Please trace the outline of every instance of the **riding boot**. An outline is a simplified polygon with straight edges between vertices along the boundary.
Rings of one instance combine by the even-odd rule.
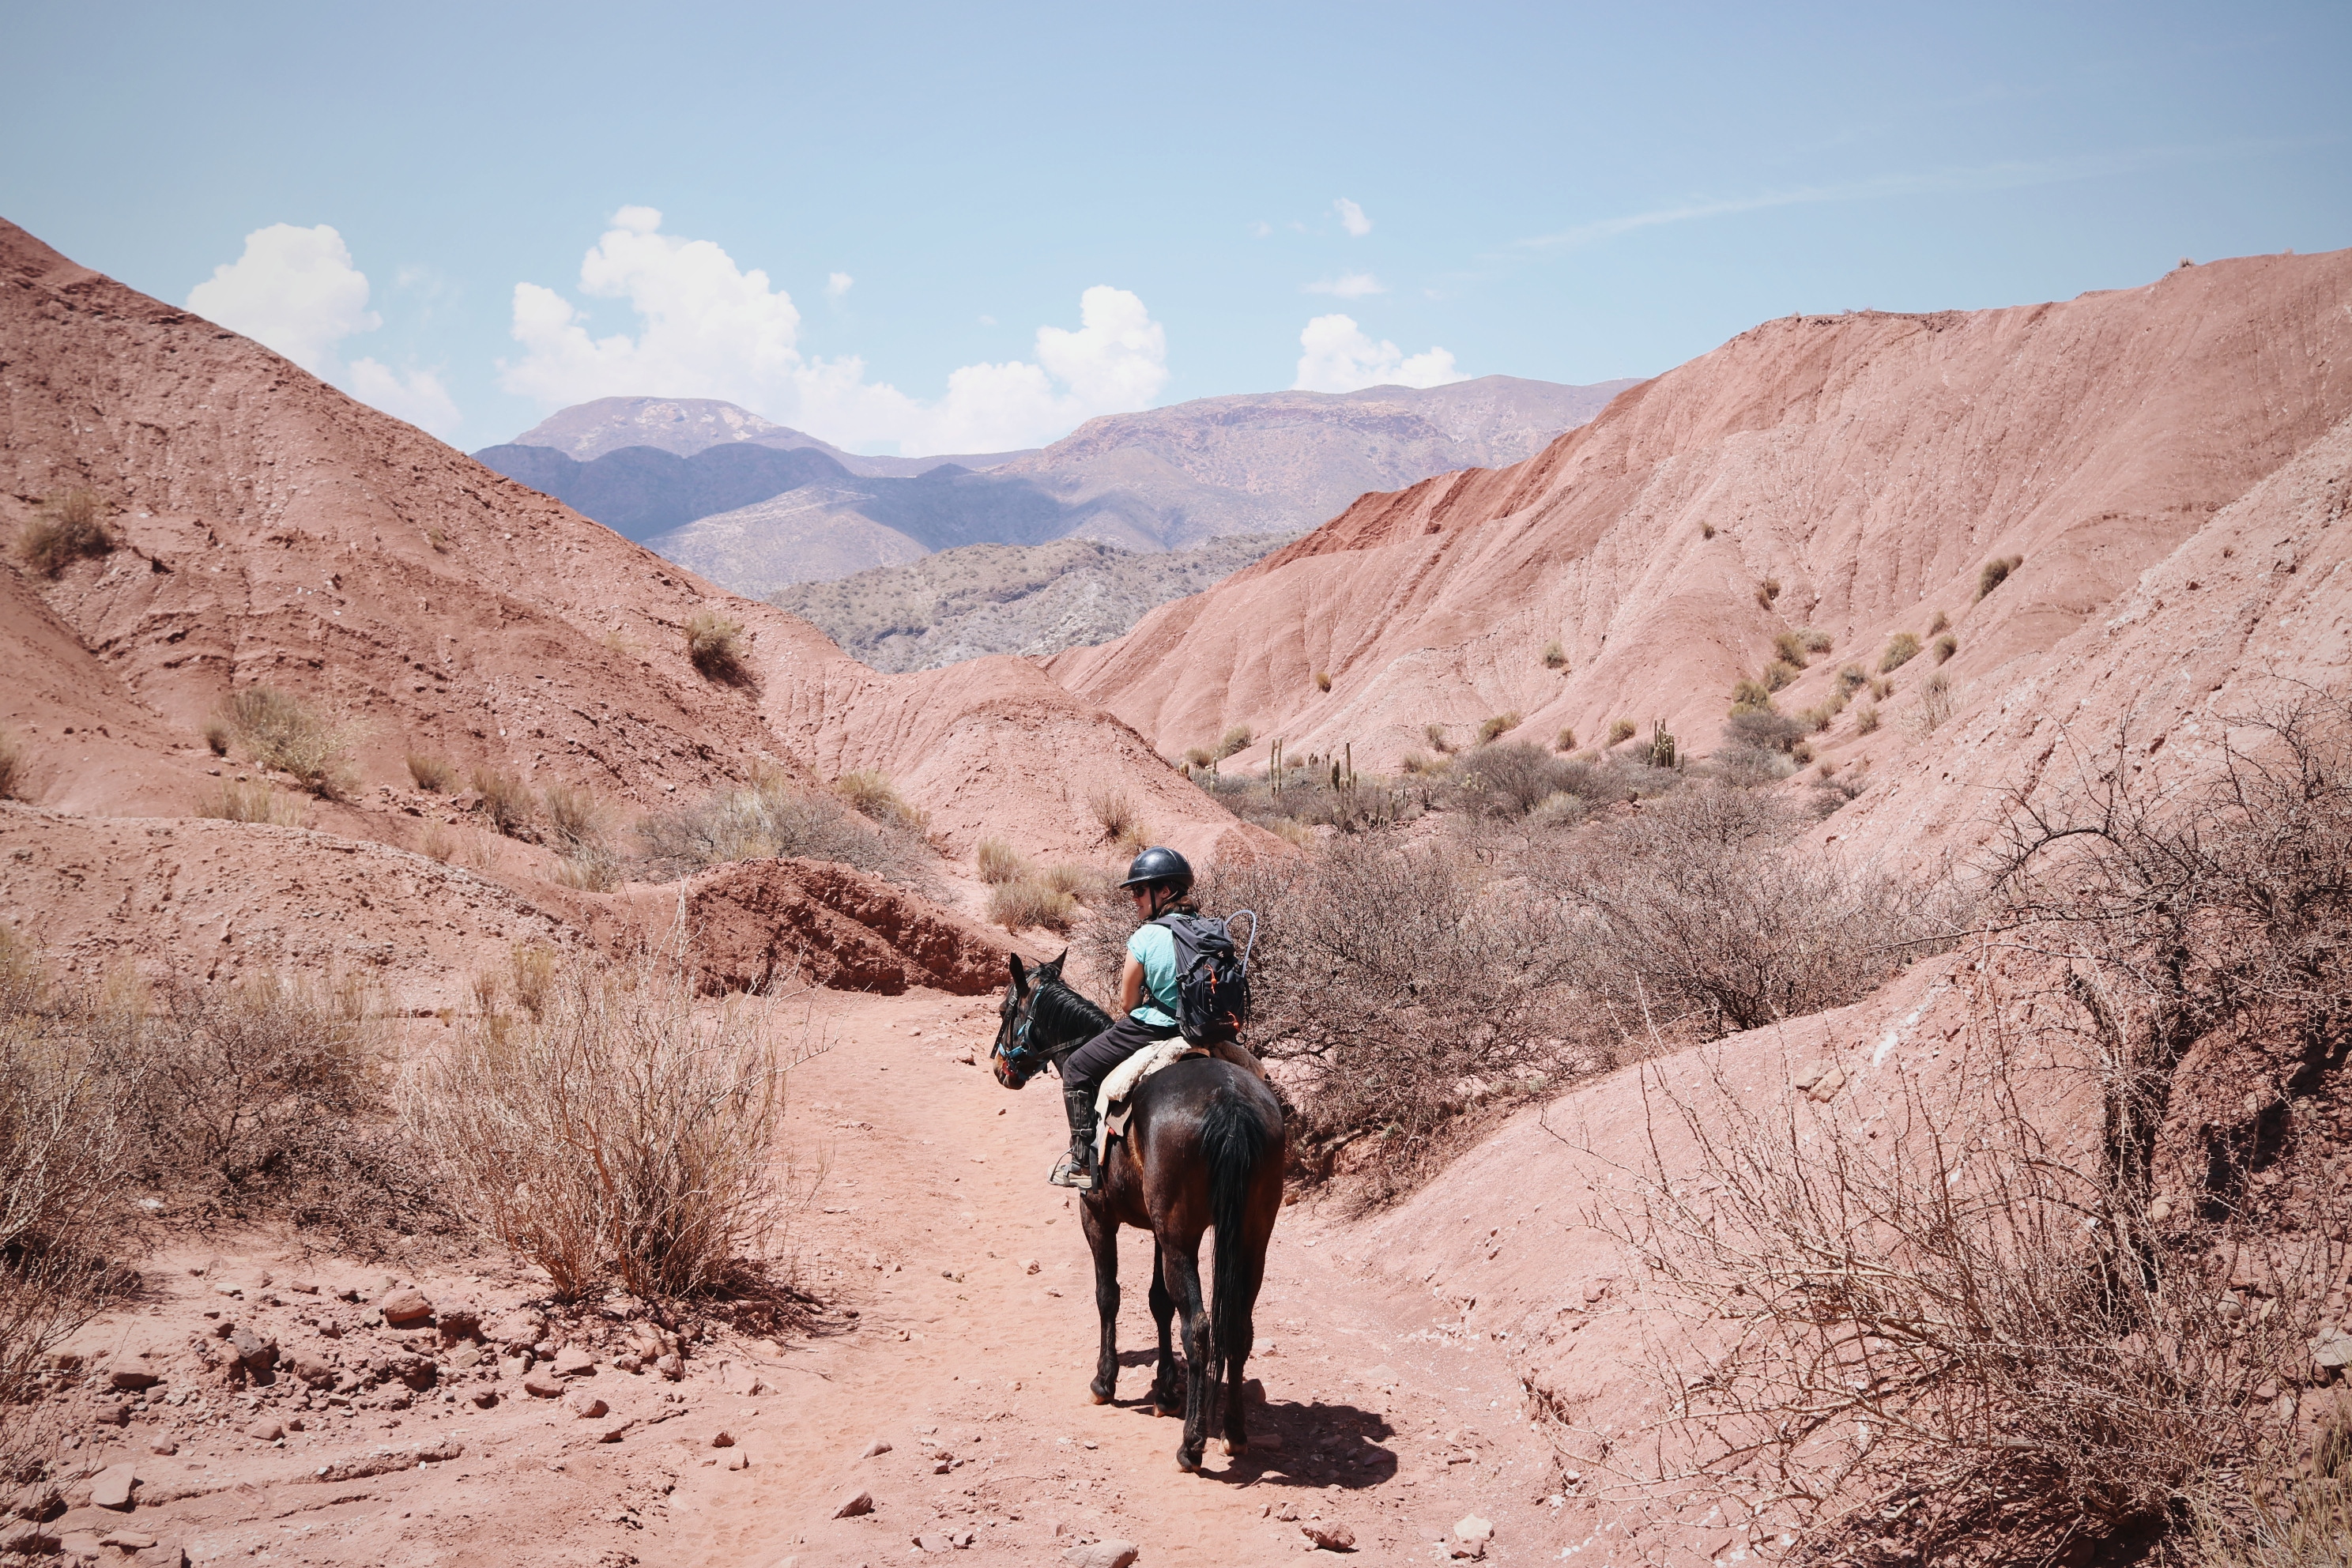
[[[1094,1158],[1097,1121],[1095,1090],[1089,1086],[1065,1084],[1063,1092],[1072,1136],[1071,1147],[1049,1176],[1050,1184],[1086,1192],[1094,1190],[1097,1184]]]

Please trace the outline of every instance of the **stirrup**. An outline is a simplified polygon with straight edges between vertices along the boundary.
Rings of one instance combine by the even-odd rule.
[[[1096,1184],[1089,1167],[1090,1162],[1085,1160],[1079,1151],[1073,1149],[1066,1152],[1048,1177],[1049,1184],[1087,1192],[1094,1190]]]

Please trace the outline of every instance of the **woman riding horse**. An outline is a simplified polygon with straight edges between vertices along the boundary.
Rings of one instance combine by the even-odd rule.
[[[1055,1185],[1092,1192],[1098,1183],[1094,1160],[1099,1087],[1118,1065],[1139,1051],[1178,1035],[1177,957],[1173,935],[1156,921],[1171,911],[1199,913],[1190,896],[1194,879],[1188,862],[1174,849],[1152,846],[1135,857],[1120,887],[1129,891],[1143,924],[1129,938],[1118,993],[1119,1016],[1114,1023],[1057,1062],[1071,1134],[1070,1149],[1047,1178]]]

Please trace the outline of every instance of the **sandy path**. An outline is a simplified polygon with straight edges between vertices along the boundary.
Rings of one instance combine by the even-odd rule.
[[[797,1157],[829,1165],[798,1238],[804,1279],[859,1315],[855,1330],[792,1345],[780,1366],[754,1366],[767,1391],[736,1402],[730,1425],[749,1468],[688,1462],[666,1514],[630,1542],[644,1563],[855,1564],[920,1556],[915,1537],[971,1534],[970,1551],[1014,1562],[1052,1562],[1073,1542],[1111,1536],[1139,1544],[1143,1563],[1258,1563],[1312,1550],[1296,1521],[1346,1523],[1363,1560],[1429,1560],[1459,1518],[1475,1511],[1496,1526],[1489,1560],[1529,1562],[1559,1553],[1557,1518],[1543,1501],[1551,1455],[1518,1413],[1522,1393],[1494,1345],[1470,1338],[1427,1296],[1401,1294],[1349,1256],[1349,1228],[1291,1207],[1277,1229],[1257,1318],[1260,1350],[1249,1367],[1267,1391],[1252,1429],[1279,1441],[1231,1461],[1212,1442],[1206,1472],[1186,1478],[1172,1465],[1179,1425],[1150,1415],[1149,1238],[1129,1231],[1122,1252],[1121,1397],[1105,1407],[1088,1402],[1095,1318],[1086,1252],[1070,1199],[1042,1184],[1063,1122],[1051,1085],[1013,1095],[951,1056],[993,1033],[993,1004],[920,993],[894,999],[826,997],[821,1019],[834,1047],[794,1075]],[[834,1520],[837,1501],[862,1489],[875,1500],[870,1515]],[[891,1451],[859,1458],[876,1438]]]

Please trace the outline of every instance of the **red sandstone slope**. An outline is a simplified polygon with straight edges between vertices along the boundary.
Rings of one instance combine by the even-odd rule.
[[[77,266],[15,226],[0,226],[0,534],[12,534],[44,496],[87,485],[115,504],[116,554],[70,565],[55,583],[16,575],[0,600],[0,647],[9,667],[42,672],[0,695],[0,722],[24,735],[37,802],[88,812],[185,814],[213,784],[194,745],[202,720],[231,689],[263,682],[289,689],[346,717],[360,733],[363,784],[401,782],[410,749],[581,786],[638,808],[740,776],[759,756],[828,776],[853,766],[889,772],[960,852],[984,830],[1044,854],[1099,847],[1087,796],[1108,786],[1136,795],[1164,836],[1199,854],[1237,831],[1232,817],[1179,781],[1126,728],[1015,660],[910,677],[876,676],[791,616],[730,596],[399,422],[357,404],[258,345]],[[682,624],[707,608],[746,626],[751,679],[739,686],[707,680],[683,658]],[[340,833],[374,831],[347,810],[320,819]],[[92,724],[109,745],[80,749]]]
[[[1945,670],[1962,716],[2062,663],[2103,658],[2098,626],[2134,584],[2352,412],[2352,255],[2247,258],[2177,271],[2146,287],[2041,306],[1925,316],[1863,315],[1775,321],[1621,396],[1599,418],[1514,468],[1442,476],[1399,493],[1367,497],[1314,534],[1205,594],[1160,608],[1118,642],[1056,656],[1047,666],[1073,691],[1107,704],[1171,754],[1245,722],[1265,741],[1282,735],[1294,753],[1354,742],[1359,765],[1392,766],[1438,721],[1458,743],[1487,716],[1518,710],[1524,734],[1548,743],[1563,725],[1595,743],[1612,720],[1664,718],[1692,752],[1714,746],[1734,680],[1769,660],[1774,633],[1811,626],[1832,634],[1837,648],[1779,700],[1792,711],[1819,700],[1839,663],[1875,664],[1888,636],[1950,616],[1960,650]],[[1878,735],[1856,736],[1851,710],[1824,741],[1834,761],[1940,756],[1905,723],[1935,665],[1931,654],[1903,668]],[[2026,557],[2016,578],[1976,604],[1979,567],[2007,554]],[[1567,673],[1546,669],[1541,653],[1557,637],[1570,657]],[[1983,782],[1993,758],[1976,756],[1952,792]],[[1955,793],[1933,815],[1953,820],[1965,804]],[[1757,597],[1768,578],[1780,586],[1769,609]]]

